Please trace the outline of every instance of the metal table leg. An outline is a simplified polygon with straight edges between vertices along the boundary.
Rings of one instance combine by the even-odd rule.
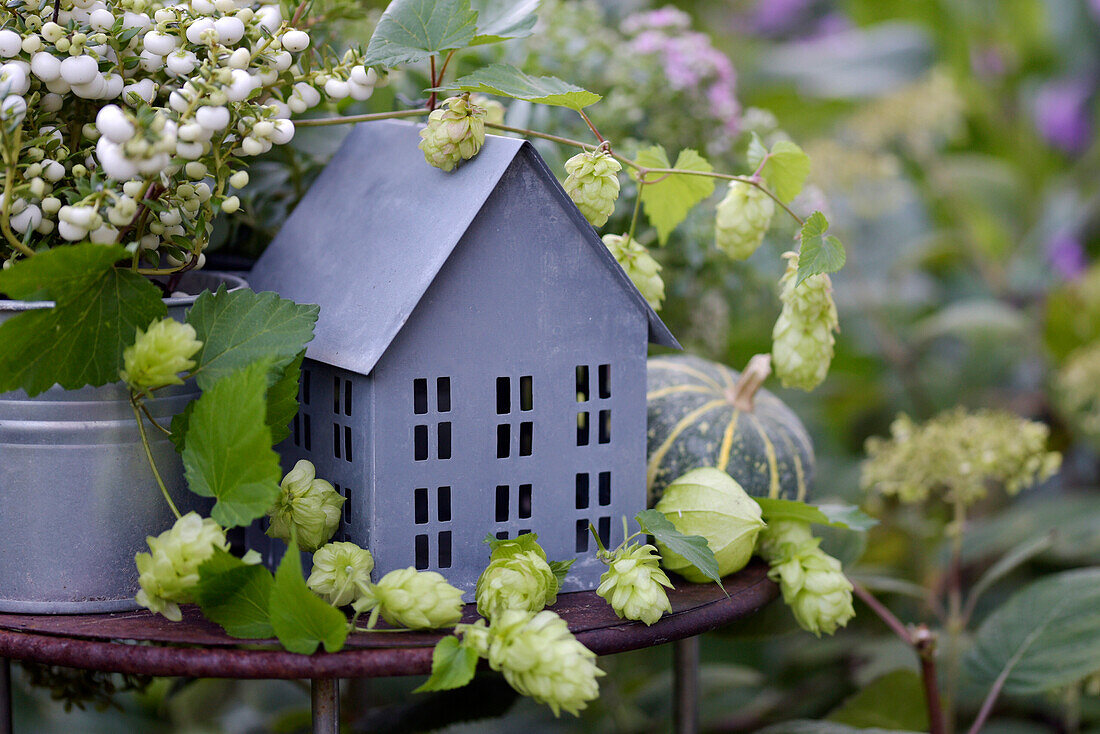
[[[0,734],[13,734],[13,713],[12,694],[11,661],[5,658],[0,658]]]
[[[313,734],[339,734],[340,730],[339,695],[339,679],[313,679],[311,683],[311,709]]]
[[[699,659],[699,640],[697,636],[673,642],[674,670],[674,700],[673,704],[674,730],[677,734],[698,734]]]

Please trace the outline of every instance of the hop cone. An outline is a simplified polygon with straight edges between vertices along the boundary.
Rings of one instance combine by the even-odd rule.
[[[597,677],[604,674],[595,664],[595,655],[576,640],[563,619],[547,609],[534,614],[518,610],[506,610],[495,617],[489,628],[487,657],[491,668],[501,672],[512,687],[519,692],[549,706],[557,716],[562,709],[576,715],[599,695]]]
[[[581,212],[594,227],[602,227],[613,212],[619,194],[620,186],[617,174],[621,169],[621,164],[604,150],[596,150],[575,155],[564,164],[568,175],[564,183],[564,188]]]
[[[357,612],[372,611],[372,625],[380,611],[382,617],[393,626],[414,629],[433,629],[451,626],[458,622],[462,613],[462,592],[449,584],[441,574],[429,571],[419,572],[412,567],[393,571],[385,575],[378,583],[367,588],[364,594],[353,606]]]
[[[339,525],[344,499],[328,481],[316,478],[314,465],[307,460],[300,460],[281,482],[281,493],[274,506],[268,513],[270,524],[266,532],[268,536],[290,542],[294,528],[300,549],[306,552],[313,552],[330,540]]]
[[[463,160],[468,160],[478,153],[485,140],[484,120],[486,113],[484,109],[471,103],[468,97],[462,96],[445,99],[441,107],[430,113],[426,127],[420,131],[421,142],[419,146],[429,164],[445,171],[450,171]]]
[[[195,362],[190,359],[201,347],[203,342],[196,340],[196,331],[191,325],[181,323],[169,317],[153,322],[145,332],[138,328],[135,343],[124,350],[124,369],[119,373],[122,380],[139,392],[145,392],[168,385],[184,383],[178,373],[194,368]]]
[[[470,98],[471,105],[485,109],[484,122],[493,124],[502,125],[505,120],[506,108],[500,101],[481,94],[473,94]]]
[[[139,574],[140,589],[135,600],[142,606],[160,614],[173,621],[180,621],[181,615],[178,604],[192,601],[191,591],[199,580],[198,567],[211,557],[216,549],[228,550],[229,546],[223,529],[213,520],[191,512],[176,521],[173,527],[156,537],[147,537],[150,553],[136,553],[135,561]]]
[[[333,606],[340,607],[349,604],[364,594],[370,585],[370,574],[374,567],[374,560],[369,551],[349,542],[327,543],[314,553],[312,571],[307,581],[307,586],[315,593],[324,598]]]
[[[787,252],[788,267],[781,280],[783,308],[773,330],[773,366],[783,385],[811,391],[825,379],[833,354],[835,339],[833,333],[839,329],[836,307],[832,297],[831,281],[826,274],[814,275],[795,286],[799,255]]]
[[[547,561],[536,552],[528,550],[514,553],[494,554],[489,564],[478,579],[475,592],[479,614],[487,618],[492,618],[501,611],[511,609],[535,612],[555,602],[558,583]]]
[[[757,187],[737,181],[732,181],[729,185],[728,192],[716,208],[716,224],[715,233],[717,246],[734,259],[743,260],[752,255],[760,245],[770,225],[775,209],[774,203],[770,197]]]
[[[625,235],[604,235],[603,241],[646,300],[654,310],[659,310],[664,297],[664,284],[659,274],[662,268],[643,245]]]
[[[855,614],[852,602],[852,586],[842,571],[840,562],[818,548],[820,540],[812,537],[808,523],[791,520],[774,520],[762,533],[758,550],[771,566],[768,576],[779,583],[784,599],[802,628],[818,636],[823,632],[830,635],[839,627],[843,627]]]
[[[660,619],[663,613],[672,611],[665,589],[673,586],[665,573],[659,566],[660,558],[654,546],[635,543],[610,554],[606,561],[610,567],[601,577],[601,581],[596,593],[610,604],[620,618],[639,620],[651,625]]]

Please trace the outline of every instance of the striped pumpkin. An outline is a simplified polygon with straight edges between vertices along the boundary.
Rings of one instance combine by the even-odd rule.
[[[745,371],[745,378],[726,366],[691,355],[653,357],[648,360],[647,396],[648,406],[648,442],[647,487],[650,508],[659,500],[668,484],[691,469],[713,466],[730,474],[752,496],[806,500],[815,465],[811,441],[800,419],[774,395],[758,387],[771,372],[768,356],[755,356]]]

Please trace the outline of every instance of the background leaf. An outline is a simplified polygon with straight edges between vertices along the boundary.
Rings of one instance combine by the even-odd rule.
[[[472,680],[476,672],[479,656],[474,649],[462,644],[458,637],[450,635],[441,639],[433,649],[431,675],[426,682],[414,690],[415,693],[436,691],[451,690],[465,686]]]
[[[878,727],[882,729],[926,732],[929,727],[927,703],[920,676],[911,670],[895,670],[876,679],[846,700],[826,717],[829,721],[862,729]]]
[[[758,136],[754,134],[747,153],[749,165],[754,171],[764,164],[760,174],[776,196],[785,203],[790,203],[801,191],[810,171],[810,159],[799,146],[788,140],[779,140],[773,146],[770,152],[765,149]]]
[[[195,589],[195,598],[206,618],[218,624],[231,636],[244,639],[266,639],[274,636],[269,613],[269,604],[273,582],[272,574],[263,566],[248,564],[225,551],[218,549],[213,556],[199,567],[200,580]]]
[[[225,528],[246,525],[264,514],[278,497],[281,474],[278,456],[272,449],[271,431],[266,424],[266,402],[268,362],[260,361],[219,380],[197,400],[190,416],[190,425],[184,440],[183,461],[188,485],[195,494],[218,499],[210,515]]]
[[[366,65],[394,66],[422,61],[441,51],[464,48],[474,40],[478,14],[471,6],[470,0],[393,0],[382,15],[369,42],[364,61]]]
[[[659,510],[651,509],[638,514],[636,520],[643,531],[651,535],[669,549],[681,556],[699,570],[703,575],[721,585],[721,578],[717,561],[706,540],[701,536],[682,534]]]
[[[846,261],[846,254],[842,243],[834,236],[826,234],[829,226],[828,222],[821,212],[815,211],[806,219],[801,231],[801,244],[796,282],[796,286],[812,275],[835,272],[841,269]]]
[[[549,565],[557,581],[559,590],[566,579],[569,570],[576,561],[575,558],[564,561],[550,561]]]
[[[303,351],[277,375],[267,394],[267,411],[266,422],[271,431],[273,444],[278,444],[290,435],[290,423],[299,410],[298,396],[301,365],[305,355]]]
[[[439,92],[455,90],[493,94],[536,103],[565,107],[578,111],[601,100],[601,96],[552,76],[531,76],[514,67],[504,64],[491,64],[457,80],[448,85],[431,90]]]
[[[344,614],[321,599],[308,589],[302,574],[300,553],[296,542],[291,542],[275,574],[269,606],[271,624],[277,637],[287,650],[303,654],[313,654],[322,643],[328,652],[336,652],[342,649],[348,633],[348,621]]]
[[[973,645],[965,659],[965,667],[970,677],[979,685],[987,688],[1003,673],[1007,672],[1003,691],[1008,693],[1025,694],[1039,693],[1077,681],[1094,672],[1100,659],[1100,567],[1065,572],[1040,579],[1019,591],[985,620],[975,635]]]
[[[469,45],[478,45],[498,42],[504,40],[530,36],[537,21],[535,13],[541,0],[472,0],[471,5],[478,15],[477,20],[476,35]]]
[[[899,730],[870,727],[859,727],[842,723],[823,720],[793,720],[775,724],[758,730],[756,734],[898,734]]]
[[[121,247],[88,244],[56,248],[16,263],[13,267],[0,271],[0,291],[16,299],[54,299],[54,308],[23,312],[0,325],[0,393],[21,388],[33,397],[56,384],[70,390],[90,385],[99,386],[118,381],[123,350],[134,342],[138,328],[144,329],[154,320],[165,316],[166,308],[159,289],[144,277],[114,265],[130,255]]]
[[[657,231],[659,243],[665,244],[673,230],[685,219],[693,207],[711,195],[715,187],[715,178],[685,174],[648,174],[647,180],[656,181],[642,186],[640,197],[648,218]],[[714,169],[706,160],[693,149],[685,149],[680,152],[674,166],[670,164],[663,146],[656,145],[639,151],[635,161],[640,165],[649,168],[674,168],[710,172]]]
[[[787,519],[800,520],[811,523],[864,531],[876,525],[877,521],[853,505],[830,504],[814,505],[795,500],[752,497],[761,507],[765,521],[776,519]]]

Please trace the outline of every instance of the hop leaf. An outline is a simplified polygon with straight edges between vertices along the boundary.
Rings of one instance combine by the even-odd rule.
[[[820,540],[812,537],[808,523],[795,520],[774,520],[761,534],[758,550],[771,566],[769,577],[778,582],[784,599],[802,628],[818,636],[823,632],[830,635],[839,627],[844,627],[855,614],[852,602],[852,586],[842,571],[840,562],[819,549]]]
[[[119,376],[134,390],[144,393],[164,386],[183,383],[179,373],[192,369],[196,363],[190,358],[202,347],[202,342],[196,339],[196,331],[191,325],[181,323],[168,317],[154,322],[144,332],[138,328],[136,342],[125,349],[123,355],[124,367]]]
[[[752,255],[760,245],[770,225],[775,209],[774,201],[764,192],[755,186],[738,181],[731,181],[726,195],[718,205],[716,211],[715,234],[717,246],[734,259],[743,260]]]
[[[178,604],[193,601],[192,592],[200,580],[199,567],[214,554],[216,549],[228,550],[229,546],[224,530],[213,520],[191,512],[176,521],[172,528],[155,537],[146,538],[151,552],[136,554],[135,561],[139,575],[140,589],[136,596],[137,603],[174,621],[182,619]]]
[[[784,386],[812,390],[825,379],[833,356],[835,340],[834,333],[839,327],[837,312],[832,296],[831,280],[827,274],[812,275],[796,285],[799,255],[790,251],[784,255],[788,260],[788,267],[781,280],[783,308],[773,330],[773,368]]]
[[[314,465],[307,460],[300,460],[281,482],[281,492],[274,506],[268,513],[270,525],[266,532],[268,536],[290,542],[295,536],[302,550],[308,552],[316,551],[332,537],[339,525],[344,499],[328,481],[316,478]]]
[[[625,271],[644,298],[654,310],[659,310],[664,297],[664,283],[659,274],[662,268],[643,245],[625,235],[604,235],[602,240]]]
[[[420,131],[421,141],[419,145],[428,164],[449,172],[463,160],[468,160],[476,155],[484,143],[486,110],[471,103],[468,96],[446,98],[439,109],[430,113],[426,127]]]
[[[639,620],[651,625],[660,619],[663,613],[672,611],[665,588],[672,588],[672,584],[659,566],[660,558],[654,546],[634,543],[601,557],[609,567],[601,577],[601,583],[595,592],[610,604],[620,618]]]
[[[374,560],[369,551],[349,542],[327,543],[313,554],[313,569],[307,581],[307,587],[336,607],[345,606],[366,593],[370,583],[370,574],[374,567]]]
[[[479,614],[490,619],[502,610],[517,609],[534,612],[554,603],[559,586],[557,579],[546,559],[545,553],[533,538],[534,534],[525,534],[518,537],[531,539],[522,544],[518,540],[498,542],[493,547],[489,564],[478,579],[475,592]],[[530,543],[534,548],[524,546]]]
[[[391,625],[413,629],[433,629],[451,626],[458,622],[462,614],[462,592],[449,584],[441,574],[429,571],[419,572],[412,567],[393,571],[385,575],[378,583],[367,588],[364,595],[352,605],[358,613],[372,611],[371,624],[377,619],[378,612]]]
[[[568,175],[563,185],[568,194],[588,221],[595,227],[602,227],[613,212],[620,189],[620,183],[616,174],[622,169],[621,164],[602,148],[594,151],[587,151],[573,156],[564,164]]]

